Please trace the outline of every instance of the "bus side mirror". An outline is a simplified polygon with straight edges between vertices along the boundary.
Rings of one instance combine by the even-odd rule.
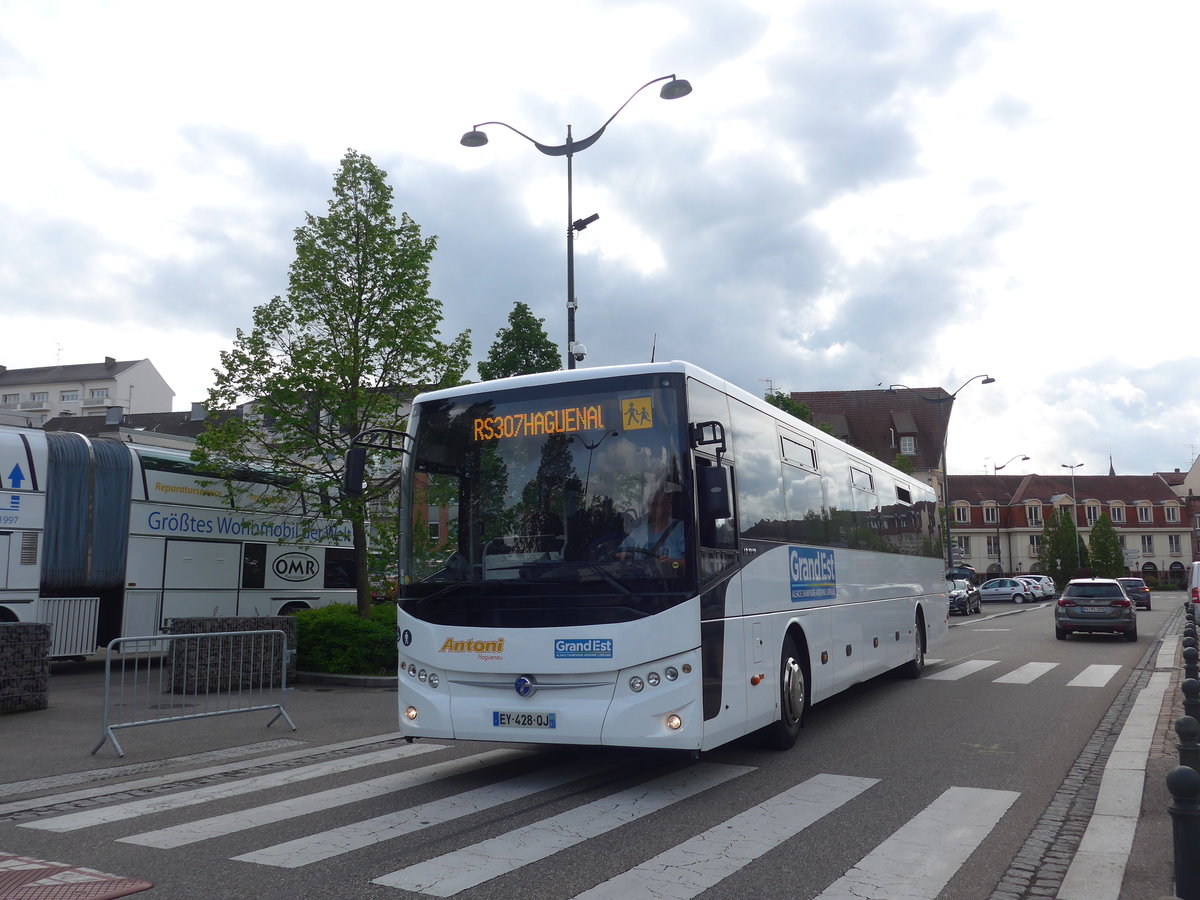
[[[731,495],[728,466],[708,466],[697,469],[699,497],[699,513],[702,521],[711,521],[732,517]]]
[[[346,452],[342,491],[344,495],[354,497],[360,496],[363,492],[363,485],[366,462],[366,446],[353,446]]]

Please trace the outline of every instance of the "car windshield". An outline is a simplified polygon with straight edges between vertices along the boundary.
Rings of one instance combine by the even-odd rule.
[[[1146,588],[1145,582],[1140,579],[1120,579],[1119,583],[1123,585],[1126,589],[1142,589]]]
[[[969,591],[970,587],[969,583],[964,580],[956,580],[951,583],[952,589],[960,591]]]
[[[1102,584],[1070,584],[1064,593],[1065,597],[1073,599],[1102,600],[1121,599],[1122,591],[1119,585],[1114,583],[1106,583]]]

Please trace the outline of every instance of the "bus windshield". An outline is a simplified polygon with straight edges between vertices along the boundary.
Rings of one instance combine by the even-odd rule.
[[[680,377],[640,375],[496,391],[483,384],[478,392],[417,403],[408,426],[415,439],[404,482],[408,525],[402,536],[401,602],[417,617],[438,623],[479,622],[485,609],[489,620],[508,627],[619,621],[650,615],[687,598],[694,583],[692,488],[686,465]]]

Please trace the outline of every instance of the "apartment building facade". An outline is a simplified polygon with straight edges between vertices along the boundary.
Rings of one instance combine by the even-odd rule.
[[[1063,511],[1072,516],[1085,545],[1102,513],[1107,513],[1120,540],[1129,574],[1164,583],[1184,584],[1197,548],[1194,536],[1196,524],[1190,519],[1186,501],[1160,475],[1082,476],[1069,476],[950,475],[948,479],[952,540],[957,544],[965,562],[987,577],[1037,572],[1037,554],[1046,521]]]
[[[174,392],[148,359],[123,361],[107,356],[102,362],[13,369],[0,365],[0,409],[7,424],[37,426],[54,417],[104,415],[110,408],[120,408],[124,413],[141,412],[159,412],[172,409]]]

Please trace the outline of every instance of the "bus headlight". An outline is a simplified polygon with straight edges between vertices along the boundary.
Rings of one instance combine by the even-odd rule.
[[[667,666],[664,671],[664,675],[667,680],[672,682],[678,680],[679,672],[674,666]]]
[[[432,688],[437,689],[440,683],[440,678],[436,673],[430,672],[428,676],[428,685]]]
[[[639,676],[632,676],[629,680],[629,687],[632,692],[639,693],[643,690],[645,685],[643,679]]]
[[[660,683],[660,675],[656,672],[653,671],[648,674],[646,679],[648,684],[652,687],[657,687]]]

